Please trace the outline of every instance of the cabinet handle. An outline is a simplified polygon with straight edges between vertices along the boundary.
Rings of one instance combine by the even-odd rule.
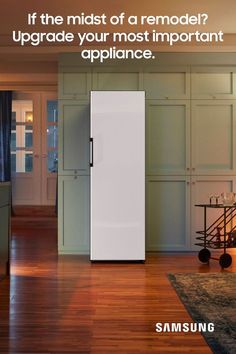
[[[187,171],[191,170],[189,169],[191,168],[187,167]]]
[[[34,158],[39,158],[39,154],[34,154]]]
[[[189,185],[191,183],[187,181],[186,184]]]
[[[93,167],[93,138],[90,138],[90,167]]]
[[[195,182],[192,182],[192,185],[195,185]]]
[[[192,170],[195,171],[195,168],[193,166]]]

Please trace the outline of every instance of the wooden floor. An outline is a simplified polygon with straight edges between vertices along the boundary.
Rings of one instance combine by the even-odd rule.
[[[56,245],[56,229],[21,229],[13,231],[11,278],[0,281],[0,354],[25,354],[43,354],[90,353],[99,354],[198,353],[212,353],[200,334],[169,334],[156,334],[155,329],[155,322],[189,322],[191,319],[167,279],[166,274],[170,272],[221,272],[217,262],[212,261],[210,266],[200,264],[194,254],[149,254],[145,264],[115,263],[90,263],[87,256],[57,256]],[[235,271],[236,258],[234,264],[228,271]]]
[[[56,210],[55,206],[13,206],[12,211],[12,217],[11,219],[12,223],[12,227],[15,229],[24,228],[22,229],[31,228],[56,228],[57,226]]]

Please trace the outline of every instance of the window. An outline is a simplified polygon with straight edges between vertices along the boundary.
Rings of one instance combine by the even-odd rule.
[[[33,105],[32,101],[28,100],[13,100],[12,107],[12,118],[11,141],[11,167],[13,173],[20,172],[33,172]]]
[[[55,173],[57,173],[58,165],[58,152],[57,154],[58,146],[58,102],[55,100],[47,100],[47,164],[48,172]]]

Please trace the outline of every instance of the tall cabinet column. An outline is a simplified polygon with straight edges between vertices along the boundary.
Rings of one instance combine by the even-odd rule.
[[[204,228],[202,211],[198,208],[194,207],[195,204],[204,203],[208,203],[211,195],[219,195],[223,192],[236,192],[236,82],[235,67],[227,66],[194,66],[191,70],[191,118],[192,122],[191,127],[191,158],[192,162],[191,167],[192,179],[191,183],[192,189],[192,198],[191,221],[192,226],[191,239],[191,249],[199,250],[199,247],[195,246],[196,238],[196,230],[201,230]],[[218,218],[220,211],[216,209],[208,210],[208,222],[210,223]]]
[[[81,70],[81,68],[73,67],[61,66],[59,77],[59,158],[58,169],[58,246],[59,254],[87,254],[89,251],[89,156],[89,134],[90,128],[89,105],[89,94],[91,87],[91,76],[90,72]]]
[[[190,176],[190,168],[191,164],[190,155],[190,80],[189,67],[179,67],[171,68],[157,66],[143,71],[143,88],[146,92],[146,190],[146,209],[147,213],[146,218],[146,242],[148,251],[175,250],[189,250],[190,218],[190,195],[191,191]]]

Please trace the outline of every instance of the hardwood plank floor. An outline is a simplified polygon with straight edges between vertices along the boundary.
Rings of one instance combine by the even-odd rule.
[[[37,228],[57,228],[57,220],[55,206],[14,206],[12,212],[12,216],[11,221],[13,229],[23,229],[30,228],[28,229]]]
[[[218,262],[212,261],[209,266],[200,264],[195,254],[149,254],[145,264],[135,263],[90,263],[87,256],[57,256],[56,245],[56,229],[31,229],[27,228],[13,231],[12,246],[12,254],[11,277],[0,281],[0,354],[67,354],[71,353],[84,354],[101,354],[198,353],[205,354],[212,353],[202,336],[197,333],[168,333],[156,334],[155,329],[155,322],[191,322],[190,317],[167,279],[166,274],[170,272],[221,272]],[[235,271],[236,265],[236,260],[234,255],[234,264],[226,271]]]

